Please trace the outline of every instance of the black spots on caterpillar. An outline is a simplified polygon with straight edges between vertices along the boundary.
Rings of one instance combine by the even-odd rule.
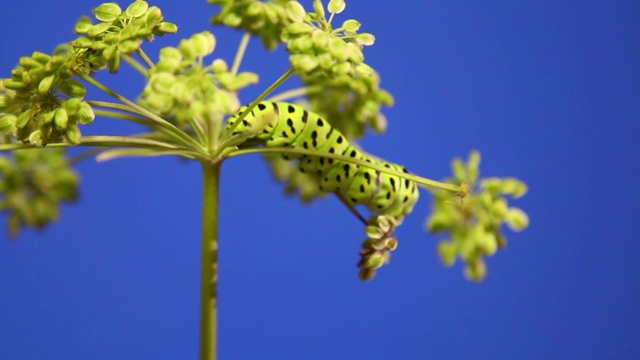
[[[292,135],[293,134],[296,134],[296,132],[293,120],[290,118],[287,119],[287,124],[291,130]]]
[[[320,153],[337,154],[359,161],[363,161],[371,165],[409,174],[405,167],[389,163],[370,157],[350,144],[347,138],[331,125],[327,120],[296,105],[287,103],[260,102],[246,117],[234,131],[239,134],[245,133],[253,141],[245,143],[250,146],[261,144],[267,147],[288,147],[300,149],[315,150]],[[290,153],[281,155],[284,160],[298,161],[298,170],[316,179],[318,188],[323,192],[338,192],[341,198],[354,205],[362,204],[375,213],[392,216],[400,219],[410,212],[418,198],[418,188],[414,182],[364,166],[342,161],[328,156],[304,155]],[[239,112],[229,120],[228,126],[242,113]],[[251,137],[253,131],[256,135]]]

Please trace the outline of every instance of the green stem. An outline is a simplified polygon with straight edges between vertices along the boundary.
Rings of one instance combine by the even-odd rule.
[[[313,156],[318,156],[335,159],[340,161],[366,167],[395,176],[410,180],[422,185],[449,190],[456,192],[463,192],[464,190],[461,186],[437,181],[398,171],[373,163],[358,159],[342,155],[316,150],[297,148],[275,147],[271,148],[263,148],[243,149],[234,151],[226,155],[226,157],[232,157],[249,154],[260,153],[276,153],[280,154],[284,153]]]
[[[312,86],[310,87],[302,87],[285,91],[268,98],[267,100],[272,102],[285,101],[295,98],[301,97],[310,93],[316,92],[322,88],[318,86]]]
[[[129,55],[124,54],[121,58],[135,69],[140,72],[143,76],[148,77],[148,70],[138,61]]]
[[[151,68],[155,66],[155,65],[153,62],[144,51],[140,48],[139,47],[136,51],[136,52],[145,63]]]
[[[250,33],[246,32],[243,36],[237,51],[231,71],[231,74],[235,75],[238,73],[240,65],[245,54],[248,43],[250,39],[251,35]]]
[[[218,204],[219,186],[221,162],[214,163],[202,161],[203,173],[203,208],[202,231],[202,261],[201,290],[201,343],[200,356],[201,360],[214,360],[217,356],[217,292],[218,270]]]
[[[47,144],[47,147],[62,147],[85,146],[118,147],[157,149],[162,149],[183,150],[191,153],[190,149],[183,148],[170,143],[167,143],[155,140],[126,136],[83,136],[78,144],[62,143],[51,143]],[[17,143],[0,145],[0,151],[9,150],[34,149],[42,149],[42,147],[27,144]]]
[[[95,116],[100,116],[112,118],[117,119],[127,120],[128,121],[153,128],[156,123],[144,118],[137,117],[132,115],[119,112],[106,110],[94,109]]]
[[[144,116],[157,123],[157,128],[162,128],[165,133],[173,136],[176,141],[190,148],[204,151],[204,148],[193,138],[164,119],[132,101],[110,89],[93,78],[84,74],[78,74],[79,77],[101,90],[125,104],[130,108],[129,110]]]

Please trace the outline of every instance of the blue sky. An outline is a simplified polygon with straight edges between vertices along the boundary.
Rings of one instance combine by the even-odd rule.
[[[359,283],[355,265],[362,236],[360,224],[333,198],[304,207],[296,199],[283,197],[258,155],[234,159],[223,166],[220,260],[220,358],[225,359],[394,359],[567,359],[640,359],[640,192],[637,185],[640,170],[640,1],[520,1],[498,2],[460,1],[350,1],[340,19],[357,18],[378,40],[364,55],[382,76],[382,85],[395,96],[396,106],[385,111],[390,126],[386,135],[368,135],[360,144],[368,151],[408,167],[413,172],[437,179],[448,176],[450,159],[478,148],[483,156],[481,171],[485,176],[515,176],[527,182],[531,192],[512,204],[527,210],[532,224],[524,233],[508,233],[509,247],[488,260],[489,276],[482,284],[466,282],[459,266],[444,268],[434,252],[438,239],[422,230],[431,205],[425,192],[413,213],[399,230],[400,246],[372,283]],[[0,240],[0,354],[11,359],[71,358],[122,358],[187,359],[198,355],[200,239],[200,167],[171,158],[85,162],[77,166],[83,177],[81,202],[64,208],[62,219],[45,232],[27,231],[18,241]],[[5,78],[18,59],[34,50],[50,52],[56,44],[70,39],[74,21],[98,4],[80,0],[48,2],[30,0],[0,7],[0,70]],[[180,34],[161,38],[147,48],[150,53],[206,28],[214,9],[204,1],[180,2],[164,0],[151,3],[162,7],[167,19],[180,25]],[[242,69],[259,72],[265,87],[287,69],[285,54],[268,55],[254,41]],[[133,99],[140,92],[144,82],[131,71],[103,80]],[[218,40],[217,56],[231,60],[240,37],[236,32],[213,28]],[[137,130],[110,119],[99,119],[85,132],[95,134],[125,133]],[[258,85],[242,96],[246,103],[263,88]]]

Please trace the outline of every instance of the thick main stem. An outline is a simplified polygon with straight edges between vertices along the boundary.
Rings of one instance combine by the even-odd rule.
[[[214,360],[217,356],[217,291],[218,269],[218,203],[220,172],[221,163],[202,162],[203,176],[203,198],[202,241],[202,268],[201,291],[201,360]]]

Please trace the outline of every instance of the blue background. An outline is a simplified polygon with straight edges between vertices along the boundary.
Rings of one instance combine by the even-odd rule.
[[[515,176],[528,182],[530,194],[512,204],[528,211],[532,225],[524,233],[508,233],[509,247],[488,260],[489,276],[482,284],[468,283],[462,276],[461,267],[443,268],[435,252],[437,239],[422,230],[430,206],[427,194],[398,232],[401,243],[390,264],[370,284],[357,281],[355,262],[362,237],[360,224],[333,198],[303,208],[295,198],[285,198],[258,156],[237,157],[223,166],[219,302],[219,347],[221,359],[517,359],[640,359],[640,144],[640,1],[353,1],[337,21],[355,17],[363,23],[362,30],[376,34],[376,45],[366,50],[367,61],[381,73],[384,87],[394,94],[397,104],[386,112],[390,128],[385,136],[370,135],[361,143],[366,150],[407,166],[412,171],[438,180],[449,175],[450,160],[477,148],[483,154],[482,173],[488,176]],[[82,197],[80,203],[64,207],[62,220],[44,232],[28,231],[18,241],[0,240],[0,357],[7,359],[99,358],[176,359],[197,358],[199,341],[200,209],[201,179],[198,165],[169,158],[82,162]],[[81,0],[48,2],[33,0],[0,4],[0,69],[6,78],[19,57],[35,50],[50,52],[56,44],[71,39],[74,21],[98,4]],[[180,29],[179,35],[161,38],[146,48],[150,54],[208,26],[214,8],[204,1],[180,2],[154,1]],[[247,102],[287,69],[285,53],[267,56],[257,41],[252,43],[242,69],[260,72],[263,81],[242,96]],[[104,75],[100,79],[134,99],[144,80],[128,69],[119,76]],[[215,55],[231,61],[241,34],[216,28],[218,47]],[[139,129],[112,119],[98,119],[85,134],[130,133]]]

